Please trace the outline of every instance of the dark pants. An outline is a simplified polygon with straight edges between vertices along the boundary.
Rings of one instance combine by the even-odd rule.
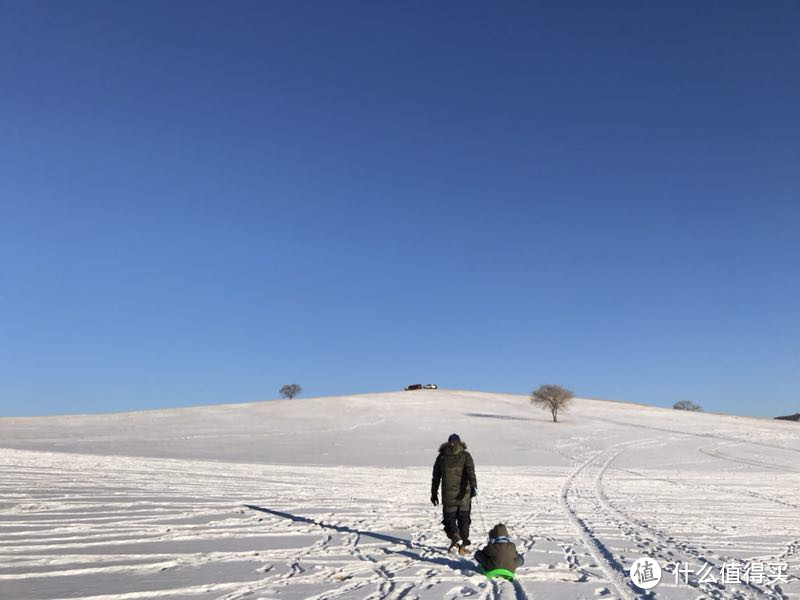
[[[446,535],[452,540],[456,533],[460,536],[462,542],[469,543],[470,513],[471,506],[443,506],[443,523]]]

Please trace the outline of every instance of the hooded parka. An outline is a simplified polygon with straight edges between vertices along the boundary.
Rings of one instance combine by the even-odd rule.
[[[472,488],[477,488],[477,482],[475,474],[474,462],[464,442],[459,441],[455,442],[447,442],[441,445],[433,469],[431,491],[432,496],[437,495],[441,481],[442,494],[441,505],[446,506],[455,506],[466,507],[470,505],[471,494]]]

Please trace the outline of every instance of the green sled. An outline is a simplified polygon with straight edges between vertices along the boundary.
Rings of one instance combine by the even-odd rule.
[[[501,568],[498,568],[487,571],[482,572],[486,577],[490,579],[496,577],[500,577],[505,579],[509,581],[514,581],[515,577],[514,573],[508,570]]]

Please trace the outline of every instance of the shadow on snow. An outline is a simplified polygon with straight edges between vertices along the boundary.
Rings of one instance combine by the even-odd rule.
[[[434,547],[412,542],[402,538],[380,533],[360,530],[344,525],[335,525],[306,517],[253,505],[245,504],[245,508],[265,513],[290,520],[294,522],[315,525],[324,529],[330,529],[342,533],[348,533],[373,538],[393,544],[404,545],[408,550],[400,551],[381,548],[385,553],[402,555],[417,560],[450,567],[452,569],[461,571],[468,567],[474,570],[473,563],[465,564],[466,559],[462,561],[458,561],[444,557],[432,558],[423,556],[410,550],[424,550],[435,553],[443,551]]]
[[[503,420],[530,421],[539,420],[533,418],[509,416],[500,414],[482,413],[465,413],[466,416],[484,418],[489,418]]]

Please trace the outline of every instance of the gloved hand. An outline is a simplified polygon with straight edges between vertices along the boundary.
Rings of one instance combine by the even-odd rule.
[[[477,486],[472,486],[471,489],[471,498],[472,498],[476,497],[478,493],[478,489]]]
[[[437,493],[432,493],[430,500],[433,505],[434,506],[438,506],[439,502],[438,495]]]

